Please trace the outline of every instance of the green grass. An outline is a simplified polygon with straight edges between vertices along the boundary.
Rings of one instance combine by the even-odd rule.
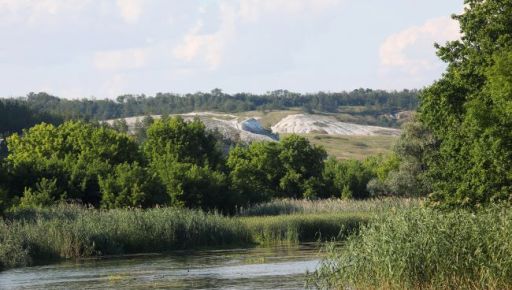
[[[271,244],[290,243],[308,242],[309,241],[344,240],[350,235],[357,231],[360,226],[368,221],[370,215],[366,213],[352,213],[350,214],[336,213],[320,214],[303,214],[289,215],[267,216],[257,216],[240,218],[241,222],[245,225],[251,233],[255,242],[265,245]]]
[[[317,213],[274,216],[242,217],[228,217],[213,213],[207,213],[197,210],[170,208],[99,210],[70,205],[62,205],[45,209],[20,210],[8,213],[4,220],[0,220],[0,269],[46,263],[63,259],[138,253],[164,252],[180,249],[193,248],[242,246],[308,242],[321,240],[343,239],[368,220],[368,215],[364,213]]]
[[[456,210],[446,212],[425,208],[402,210],[389,215],[384,219],[374,220],[360,230],[359,235],[351,236],[341,248],[331,244],[328,250],[330,256],[323,263],[320,269],[310,277],[310,285],[323,289],[511,289],[512,282],[512,208],[492,207],[475,212]]]
[[[239,215],[244,216],[267,216],[278,215],[301,214],[336,213],[343,213],[341,214],[353,213],[357,214],[362,213],[370,213],[374,214],[381,213],[385,213],[394,210],[410,208],[419,206],[423,200],[416,198],[399,198],[389,197],[387,198],[381,198],[361,200],[351,200],[331,199],[315,200],[293,199],[278,199],[268,202],[257,204],[251,207],[239,209]]]
[[[391,152],[392,148],[398,137],[394,136],[339,136],[316,134],[303,134],[312,144],[324,146],[329,156],[333,156],[337,159],[356,159],[361,160],[371,155],[383,154],[387,154]]]

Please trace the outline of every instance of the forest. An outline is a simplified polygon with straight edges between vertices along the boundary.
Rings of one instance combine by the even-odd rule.
[[[115,100],[107,99],[91,99],[71,100],[50,95],[46,93],[30,93],[25,97],[2,99],[5,104],[24,106],[34,113],[30,114],[51,114],[60,118],[67,119],[101,120],[142,115],[157,114],[162,115],[200,111],[238,112],[254,110],[276,110],[294,108],[301,108],[308,112],[337,112],[339,106],[363,106],[368,107],[370,113],[391,113],[406,110],[413,110],[418,107],[418,90],[391,91],[364,89],[359,89],[348,92],[321,92],[309,94],[292,93],[286,90],[273,91],[262,95],[258,95],[246,93],[227,94],[218,89],[214,89],[210,92],[180,95],[169,93],[159,93],[152,97],[143,95],[128,95],[118,96]],[[16,109],[8,107],[0,108],[1,112]]]

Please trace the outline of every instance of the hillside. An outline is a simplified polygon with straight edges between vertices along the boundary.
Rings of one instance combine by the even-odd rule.
[[[249,143],[257,141],[277,141],[280,135],[299,134],[308,138],[312,143],[323,146],[327,151],[329,155],[339,159],[360,159],[373,154],[386,153],[390,151],[395,140],[400,133],[398,129],[385,127],[362,125],[338,121],[335,116],[315,114],[298,114],[299,111],[292,110],[288,111],[276,111],[264,113],[254,112],[245,112],[234,114],[211,112],[195,112],[175,115],[188,120],[198,117],[208,129],[217,131],[226,139],[236,142]],[[125,120],[129,131],[134,133],[137,122],[141,122],[144,116],[138,116],[128,118],[107,120],[106,122],[112,125],[117,120]],[[155,119],[161,118],[161,115],[151,115]]]

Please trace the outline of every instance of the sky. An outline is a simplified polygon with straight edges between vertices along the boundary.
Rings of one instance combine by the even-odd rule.
[[[341,91],[362,88],[393,90],[422,88],[441,76],[445,66],[435,55],[434,42],[442,43],[459,38],[459,26],[449,15],[463,11],[463,0],[184,0],[0,0],[0,97],[14,97],[42,91],[64,98],[114,98],[123,94],[140,94],[153,95],[158,92],[191,93],[219,88],[228,93],[244,92],[259,93],[280,89],[298,92]]]

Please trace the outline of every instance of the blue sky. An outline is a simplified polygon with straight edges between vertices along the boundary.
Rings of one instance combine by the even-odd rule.
[[[457,22],[450,19],[450,15],[464,10],[461,0],[214,0],[0,0],[0,97],[22,96],[30,92],[44,91],[61,97],[72,98],[90,97],[111,98],[127,93],[152,95],[158,92],[186,93],[220,88],[226,92],[244,92],[263,93],[270,90],[283,89],[300,92],[332,91],[351,90],[359,87],[381,89],[422,88],[440,76],[445,66],[436,58],[433,42],[443,42],[460,37]]]

